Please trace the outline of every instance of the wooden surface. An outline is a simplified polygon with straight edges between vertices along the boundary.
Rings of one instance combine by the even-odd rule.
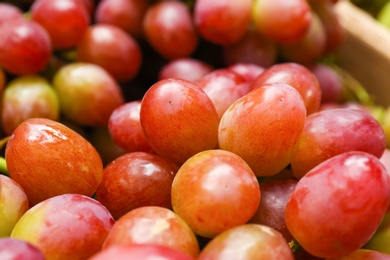
[[[377,104],[386,106],[390,105],[390,30],[381,25],[372,17],[349,2],[340,0],[336,7],[336,11],[340,17],[340,21],[346,32],[346,37],[344,42],[337,54],[337,60],[339,64],[362,84],[373,96]]]

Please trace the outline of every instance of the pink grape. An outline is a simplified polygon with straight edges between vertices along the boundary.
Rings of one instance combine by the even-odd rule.
[[[370,239],[378,227],[388,207],[390,200],[390,179],[385,168],[378,158],[371,154],[359,151],[352,151],[337,155],[323,162],[311,170],[298,182],[287,203],[285,219],[288,229],[301,246],[312,255],[325,258],[342,256],[360,248]]]

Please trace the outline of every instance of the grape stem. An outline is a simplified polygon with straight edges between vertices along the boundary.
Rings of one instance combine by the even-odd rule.
[[[10,137],[11,136],[7,136],[7,137],[2,138],[4,139],[0,139],[0,149],[4,148],[4,147],[8,141]]]
[[[335,71],[341,78],[343,82],[345,89],[345,94],[346,100],[357,101],[367,106],[374,106],[375,102],[374,98],[370,95],[366,89],[359,81],[337,64],[336,59],[332,54],[323,58],[321,62],[328,65],[332,67]]]
[[[368,93],[364,86],[361,85],[359,81],[358,81],[352,76],[341,68],[337,66],[333,66],[336,71],[342,78],[347,91],[349,91],[349,99],[354,100],[354,99],[363,104],[368,106],[372,106],[375,105],[375,101],[374,101],[372,96]]]
[[[300,250],[301,249],[301,245],[294,239],[293,239],[288,243],[289,245],[289,246],[293,253],[294,253]]]

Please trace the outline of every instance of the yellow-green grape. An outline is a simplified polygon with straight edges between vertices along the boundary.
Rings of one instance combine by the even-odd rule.
[[[390,254],[390,228],[388,228],[376,232],[373,236],[364,247],[367,249],[375,250],[381,252],[385,253]]]
[[[390,29],[390,1],[382,7],[377,16],[377,18],[378,22],[382,24],[388,28]]]

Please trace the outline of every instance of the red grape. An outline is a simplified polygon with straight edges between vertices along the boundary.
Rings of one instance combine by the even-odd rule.
[[[292,235],[304,249],[314,256],[326,258],[343,256],[362,247],[372,236],[378,227],[388,207],[390,199],[390,178],[384,167],[378,158],[371,154],[358,151],[351,151],[334,156],[318,165],[307,173],[304,177],[300,179],[291,195],[286,207],[286,224]]]
[[[49,35],[43,27],[35,21],[23,19],[14,19],[7,22],[2,26],[0,28],[0,64],[6,71],[17,75],[34,74],[42,71],[49,62],[52,52],[52,47]]]
[[[113,259],[118,260],[125,260],[133,259],[152,260],[195,260],[195,258],[178,250],[165,246],[161,245],[141,244],[125,244],[123,245],[115,245],[99,252],[90,258],[89,260],[109,260]]]
[[[198,32],[204,39],[213,43],[221,45],[228,45],[236,42],[242,38],[250,25],[252,2],[251,0],[216,0],[212,1],[206,0],[197,0],[195,3],[193,17],[194,15],[194,22]]]
[[[198,42],[198,35],[193,24],[190,10],[184,3],[176,1],[169,1],[165,2],[158,2],[148,8],[143,21],[143,28],[146,39],[155,50],[164,57],[168,59],[176,59],[190,56],[196,49]]]
[[[134,37],[139,38],[143,37],[142,25],[144,17],[148,7],[149,7],[148,2],[150,1],[142,0],[103,0],[98,2],[94,16],[96,23],[101,23],[110,24],[118,27]]]
[[[319,63],[314,65],[314,66],[310,68],[311,70],[317,78],[321,89],[321,104],[327,103],[331,102],[340,103],[344,101],[344,86],[343,81],[341,77],[331,66],[324,64]]]
[[[35,0],[31,6],[30,11],[32,20],[37,22],[43,26],[49,34],[54,49],[61,49],[70,48],[76,46],[90,23],[90,17],[85,4],[76,0]]]
[[[307,1],[308,0],[292,0],[288,1],[284,0],[275,0],[271,1],[265,0],[257,0],[254,4],[252,13],[252,17],[256,29],[266,37],[280,44],[289,44],[297,42],[303,38],[309,29],[312,17],[312,11]]]
[[[357,150],[366,152],[374,155],[380,159],[385,149],[386,143],[386,138],[383,130],[378,121],[367,112],[355,109],[341,108],[321,111],[308,116],[306,120],[305,127],[300,138],[297,149],[291,163],[291,167],[296,178],[300,178],[321,162],[340,153]]]
[[[310,114],[318,110],[321,102],[321,89],[318,80],[312,72],[308,68],[303,65],[293,62],[283,62],[281,63],[275,64],[268,68],[255,79],[251,86],[251,89],[255,89],[263,84],[276,82],[288,84],[296,89],[301,95],[304,101],[305,106],[307,110],[307,114]]]
[[[46,258],[42,251],[35,245],[31,242],[24,240],[14,238],[6,237],[2,237],[0,240],[0,258],[6,260],[6,259],[11,260],[16,260],[20,259],[27,260],[45,260]]]
[[[180,58],[178,59],[172,60],[163,65],[163,66],[159,72],[158,77],[159,80],[169,78],[179,78],[188,80],[194,82],[198,81],[202,77],[213,70],[212,66],[198,59],[192,58]]]
[[[218,140],[218,125],[219,121],[217,113],[212,102],[205,92],[194,83],[183,79],[174,78],[160,80],[151,86],[145,94],[142,100],[140,114],[141,125],[144,131],[147,140],[149,144],[156,153],[180,165],[193,155],[204,150],[216,148]]]
[[[211,240],[203,249],[200,254],[198,260],[223,260],[230,259],[234,253],[234,259],[274,259],[293,260],[294,257],[288,243],[278,231],[266,225],[250,224],[245,224],[229,229]]]
[[[44,255],[46,259],[71,259],[76,260],[87,259],[101,250],[104,241],[115,222],[108,210],[100,203],[89,196],[82,195],[75,193],[69,193],[51,197],[30,208],[19,220],[13,229],[10,237],[16,239],[27,241],[38,247],[38,248]],[[57,179],[62,179],[68,175],[66,173]],[[20,258],[24,260],[27,258]]]
[[[92,196],[103,178],[103,167],[101,158],[94,147],[83,137],[71,129],[58,122],[43,118],[31,118],[22,122],[13,132],[7,144],[5,152],[5,157],[8,171],[11,177],[20,184],[26,193],[29,199],[30,205],[34,205],[42,201],[54,196],[67,193],[72,193],[83,194],[87,196]],[[52,177],[58,174],[61,178]]]
[[[285,210],[287,202],[298,181],[291,179],[280,179],[278,180],[273,180],[261,183],[260,186],[261,194],[261,198],[259,206],[255,214],[249,222],[259,224],[265,225],[271,227],[280,232],[283,236],[289,243],[293,238],[291,234],[287,228],[285,221]]]
[[[115,219],[118,219],[133,209],[144,206],[158,206],[171,208],[171,186],[175,175],[177,171],[177,166],[169,162],[157,155],[143,152],[135,152],[131,153],[127,153],[117,158],[105,167],[103,174],[103,179],[96,192],[95,198],[107,208]]]
[[[269,67],[277,62],[278,55],[278,51],[277,46],[274,42],[268,39],[258,32],[251,27],[250,27],[244,35],[237,42],[227,45],[223,47],[223,52],[224,60],[227,66],[229,66],[238,63],[250,63],[255,64],[259,66],[265,67]]]
[[[141,125],[140,118],[141,100],[133,100],[135,101],[130,101],[118,107],[111,113],[108,124],[108,129],[111,137],[116,144],[124,149],[129,152],[141,151],[146,152],[153,152],[153,150],[148,143],[146,139]]]
[[[96,64],[108,71],[117,81],[127,81],[133,79],[137,74],[141,66],[142,56],[141,50],[137,41],[131,36],[121,29],[115,26],[107,24],[96,24],[91,26],[87,29],[77,45],[77,57],[78,61]]]
[[[103,245],[103,250],[116,245],[127,244],[146,244],[166,246],[197,258],[199,251],[199,246],[195,235],[185,221],[173,211],[164,207],[154,206],[143,206],[130,211],[117,220],[108,235]]]
[[[265,84],[250,92],[233,103],[224,114],[220,120],[218,136],[219,148],[230,151],[235,153],[242,157],[251,167],[257,176],[270,176],[276,174],[289,165],[298,144],[299,138],[303,130],[306,117],[306,109],[301,96],[296,89],[285,83],[275,83],[271,84]]]
[[[233,227],[244,224],[253,216],[258,206],[261,194],[258,182],[253,172],[244,160],[234,153],[222,150],[215,149],[213,150],[205,150],[191,157],[180,167],[173,180],[171,196],[173,209],[191,228],[195,233],[203,237],[213,237]]]
[[[327,42],[327,37],[326,32],[324,26],[322,22],[316,13],[313,13],[309,29],[303,38],[299,41],[295,43],[290,44],[280,45],[279,52],[282,57],[286,60],[300,63],[306,66],[310,66],[325,55],[325,50]]]
[[[20,8],[9,3],[0,3],[0,26],[5,22],[10,21],[8,20],[23,18],[23,12]]]

